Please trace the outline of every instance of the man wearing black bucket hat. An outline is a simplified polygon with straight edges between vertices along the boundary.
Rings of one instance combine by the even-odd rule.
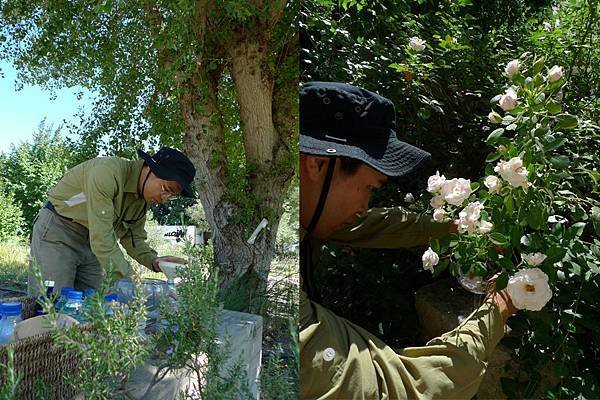
[[[130,276],[130,267],[118,245],[119,242],[130,256],[153,271],[160,272],[158,261],[186,262],[185,260],[170,256],[160,257],[146,242],[147,235],[145,230],[146,212],[149,203],[163,203],[173,196],[194,197],[191,185],[195,175],[195,168],[189,159],[178,150],[164,147],[160,149],[153,157],[138,149],[139,160],[129,160],[117,157],[100,157],[89,160],[70,169],[48,193],[48,200],[35,218],[31,239],[30,261],[39,264],[44,280],[55,280],[55,291],[59,291],[61,287],[73,287],[77,290],[99,287],[104,275],[104,270],[111,266],[115,278]],[[32,295],[37,290],[30,266],[29,281],[29,291]]]
[[[401,141],[396,137],[394,106],[389,100],[369,91],[342,83],[311,82],[302,86],[300,93],[300,210],[301,238],[300,351],[301,357],[300,398],[305,399],[469,399],[475,395],[485,370],[487,357],[502,337],[504,323],[514,309],[503,293],[491,294],[483,305],[455,330],[431,341],[424,347],[411,347],[396,353],[375,336],[322,306],[313,277],[313,271],[321,249],[320,242],[325,239],[357,247],[384,248],[404,248],[427,244],[430,239],[443,236],[456,229],[452,223],[441,224],[398,208],[368,210],[370,191],[381,186],[389,176],[403,176],[422,165],[430,157],[429,153]]]

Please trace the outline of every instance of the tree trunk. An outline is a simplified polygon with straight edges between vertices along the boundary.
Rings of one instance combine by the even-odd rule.
[[[211,227],[215,260],[219,268],[221,288],[234,296],[229,307],[257,312],[261,306],[275,247],[275,242],[285,196],[296,170],[290,141],[295,139],[297,108],[297,73],[282,77],[276,85],[274,76],[280,69],[297,67],[297,35],[293,35],[277,49],[278,63],[272,66],[273,49],[269,47],[274,26],[280,21],[285,1],[271,3],[272,18],[267,25],[255,28],[257,32],[249,32],[241,28],[231,42],[219,43],[220,49],[214,49],[213,55],[222,51],[224,63],[215,68],[199,59],[196,74],[184,83],[186,90],[179,100],[185,126],[184,150],[197,168],[196,182],[207,220]],[[228,173],[223,131],[223,117],[217,101],[221,76],[226,67],[234,84],[243,136],[244,154],[248,172],[248,192],[244,194],[253,200],[252,219],[243,225],[235,221],[241,210],[227,185]],[[246,242],[263,217],[269,223],[260,233],[252,245]]]

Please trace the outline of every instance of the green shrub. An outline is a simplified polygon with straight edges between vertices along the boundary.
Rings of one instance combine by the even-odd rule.
[[[13,145],[11,150],[0,159],[0,179],[4,181],[5,192],[13,193],[15,203],[21,210],[24,220],[21,226],[22,231],[28,234],[32,230],[33,221],[43,203],[46,199],[48,190],[60,179],[67,170],[82,161],[80,156],[84,155],[74,143],[63,138],[59,129],[53,130],[42,123],[38,132],[33,135],[32,142],[25,142],[17,146]]]
[[[5,240],[8,238],[18,236],[22,233],[22,229],[24,222],[24,220],[22,212],[15,202],[14,196],[10,193],[3,193],[0,190],[0,221],[2,221],[0,225],[0,240]]]

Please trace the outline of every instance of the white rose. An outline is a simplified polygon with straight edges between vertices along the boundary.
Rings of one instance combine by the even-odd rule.
[[[538,268],[527,268],[519,271],[508,280],[507,291],[511,299],[514,306],[519,309],[524,309],[534,311],[539,311],[545,306],[552,296],[552,292],[548,283],[548,276]]]
[[[483,221],[483,220],[479,222],[478,226],[478,230],[481,234],[485,234],[490,233],[493,228],[494,225],[491,223],[487,221]]]
[[[509,111],[515,108],[517,104],[517,96],[516,92],[512,89],[510,89],[506,91],[506,92],[501,98],[499,101],[499,106],[505,111]]]
[[[428,184],[427,191],[431,193],[437,192],[441,189],[442,185],[446,180],[445,176],[439,174],[439,171],[436,171],[436,174],[429,177],[428,180]]]
[[[556,65],[555,65],[549,70],[547,80],[551,83],[560,80],[563,76],[563,68]]]
[[[415,51],[420,52],[424,50],[426,41],[421,39],[417,37],[411,37],[409,41],[409,46]]]
[[[442,185],[441,189],[443,198],[450,204],[457,206],[460,206],[470,195],[472,193],[470,180],[465,179],[461,178],[454,178],[454,179],[445,181]]]
[[[423,267],[425,270],[429,270],[433,273],[433,267],[439,263],[439,257],[437,253],[436,253],[429,247],[427,251],[423,254],[422,259]]]
[[[433,219],[437,222],[441,222],[443,221],[445,216],[445,212],[443,209],[439,208],[438,208],[434,210],[433,215]]]
[[[477,229],[479,220],[483,206],[479,201],[470,204],[462,210],[459,214],[458,227],[458,231],[461,233],[467,232],[473,234]]]
[[[531,266],[535,267],[541,264],[547,257],[547,256],[541,253],[537,252],[536,253],[528,254],[522,254],[521,256],[524,261]]]
[[[549,22],[545,21],[543,23],[544,30],[548,32],[552,30],[552,26]]]
[[[404,202],[407,203],[414,203],[415,201],[414,197],[412,193],[407,193],[404,198]]]
[[[488,118],[489,122],[494,123],[500,123],[501,121],[502,120],[500,115],[493,111],[488,114]]]
[[[501,180],[497,177],[493,175],[491,175],[486,177],[484,181],[484,185],[488,188],[490,193],[497,193],[499,192],[502,185]]]
[[[506,73],[509,78],[512,78],[515,74],[519,72],[520,65],[518,60],[512,60],[506,65],[505,70]]]
[[[430,201],[430,205],[435,209],[441,208],[444,204],[445,203],[443,197],[440,195],[433,197]]]
[[[507,162],[505,161],[500,161],[494,169],[495,172],[499,173],[502,178],[510,183],[513,187],[522,187],[523,189],[527,189],[528,185],[527,177],[528,173],[526,169],[522,165],[522,160],[518,157],[514,157]]]

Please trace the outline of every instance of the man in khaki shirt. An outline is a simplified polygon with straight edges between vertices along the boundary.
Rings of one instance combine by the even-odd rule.
[[[157,253],[146,243],[147,235],[144,228],[148,203],[163,203],[173,196],[179,195],[194,197],[190,185],[195,177],[195,168],[189,159],[179,151],[171,148],[162,148],[153,157],[138,149],[139,160],[128,160],[117,157],[98,157],[80,164],[68,171],[48,193],[48,200],[35,218],[31,238],[30,263],[37,263],[41,270],[43,279],[55,281],[55,292],[59,292],[62,287],[71,287],[81,291],[87,288],[98,289],[105,274],[105,270],[110,267],[113,272],[112,279],[127,277],[132,272],[118,244],[122,245],[129,255],[141,264],[156,272],[160,272],[159,261],[185,262],[185,260],[170,256],[158,257]],[[28,291],[32,294],[38,292],[30,266]]]
[[[327,239],[357,247],[398,248],[423,245],[456,229],[452,224],[441,224],[398,208],[368,210],[370,191],[381,186],[389,176],[402,176],[414,170],[430,157],[428,153],[397,139],[395,132],[395,114],[393,105],[389,100],[369,91],[341,83],[310,82],[300,89],[300,209],[301,236],[300,353],[301,357],[300,398],[306,399],[470,399],[476,393],[486,368],[486,360],[503,335],[506,319],[516,310],[504,292],[488,294],[485,303],[454,330],[432,340],[425,347],[410,347],[396,353],[375,336],[322,306],[312,277],[315,261],[319,257],[321,241]]]

